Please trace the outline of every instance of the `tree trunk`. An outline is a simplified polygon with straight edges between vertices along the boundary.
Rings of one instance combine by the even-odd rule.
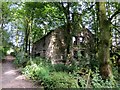
[[[99,20],[100,34],[100,38],[99,36],[100,39],[98,55],[100,62],[100,70],[102,78],[105,79],[110,78],[112,74],[110,63],[110,50],[109,52],[110,44],[110,24],[108,20],[107,21],[106,11],[106,7],[105,6],[106,2],[99,2]]]
[[[4,20],[3,14],[4,12],[2,8],[1,11],[2,9],[1,13],[2,11],[0,21],[1,25],[0,34],[0,46],[3,46],[3,40],[4,42],[3,34],[3,30],[4,26],[3,28]],[[0,53],[0,61],[3,57],[3,50],[1,50]],[[3,7],[3,3],[2,6],[0,7]]]
[[[25,33],[25,53],[27,53],[28,40],[28,24],[26,22],[27,26],[24,28],[26,28]]]
[[[32,38],[31,34],[32,26],[32,21],[34,20],[31,19],[29,27],[29,38],[28,36],[29,42],[29,55],[30,57],[31,49],[31,41],[32,43],[31,36]]]
[[[67,10],[67,16],[66,14],[67,22],[67,54],[70,54],[70,49],[71,41],[70,28],[70,13],[69,9],[70,7],[70,3],[68,1]]]

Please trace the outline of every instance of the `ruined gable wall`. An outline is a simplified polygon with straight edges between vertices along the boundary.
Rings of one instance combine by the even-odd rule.
[[[57,29],[53,31],[41,39],[37,41],[37,42],[33,44],[33,55],[35,55],[48,58],[48,59],[52,59],[51,60],[54,65],[56,62],[59,62],[63,60],[64,58],[66,46],[65,43],[65,38],[64,33],[65,35],[64,31],[66,30],[61,29]]]
[[[49,44],[49,42],[51,38],[51,34],[49,34],[39,40],[33,44],[33,48],[32,49],[33,56],[37,56],[46,57],[46,52],[45,52],[47,48],[47,47]],[[47,41],[46,42],[46,40],[47,40]]]
[[[62,60],[64,56],[63,56],[65,52],[65,48],[64,37],[64,32],[63,34],[64,30],[62,29],[57,29],[53,31],[50,35],[51,36],[47,36],[45,40],[46,57],[50,59],[51,59],[53,65],[54,64],[57,62],[61,61]]]

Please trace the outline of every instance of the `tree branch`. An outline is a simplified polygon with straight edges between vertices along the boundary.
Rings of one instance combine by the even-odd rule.
[[[110,22],[116,15],[120,13],[120,9],[119,9],[109,18]]]
[[[120,32],[115,26],[115,29],[119,34]]]
[[[93,8],[94,5],[95,7],[95,4],[93,4],[88,8],[85,10],[89,10]]]
[[[120,26],[119,26],[112,24],[114,27],[119,28]]]

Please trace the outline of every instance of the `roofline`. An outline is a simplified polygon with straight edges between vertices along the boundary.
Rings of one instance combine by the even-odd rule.
[[[34,44],[38,42],[49,35],[50,34],[54,31],[59,29],[62,28],[62,30],[65,26],[66,25],[62,25],[56,28],[57,29],[50,30],[47,34],[43,35],[40,39],[33,43]]]

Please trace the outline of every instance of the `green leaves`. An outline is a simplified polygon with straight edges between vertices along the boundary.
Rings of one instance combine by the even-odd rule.
[[[63,72],[58,72],[54,71],[53,66],[52,68],[52,64],[51,64],[44,59],[40,58],[33,58],[35,59],[31,61],[31,64],[26,66],[23,70],[23,74],[24,74],[30,78],[34,80],[42,81],[43,82],[42,85],[44,85],[45,88],[52,88],[50,89],[57,88],[77,88],[78,86],[76,81],[73,76],[68,74],[69,73]]]

